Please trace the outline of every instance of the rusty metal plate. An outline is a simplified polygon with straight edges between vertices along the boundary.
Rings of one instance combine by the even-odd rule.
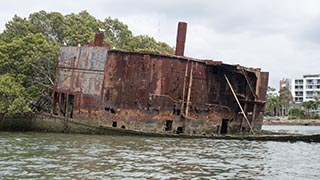
[[[261,80],[259,88],[259,100],[264,101],[266,101],[266,95],[268,87],[269,73],[270,72],[260,72],[260,76]]]
[[[97,47],[84,46],[80,47],[60,47],[59,67],[69,68],[73,68],[87,70],[99,71],[103,71],[104,69],[106,58],[107,58],[108,48],[104,47]]]
[[[81,47],[81,50],[79,54],[78,62],[76,62],[77,66],[78,69],[82,69],[99,71],[103,71],[104,69],[106,59],[108,50],[108,48],[104,47],[93,47],[83,46],[85,47]]]
[[[79,53],[80,48],[78,47],[73,47],[69,46],[67,47],[61,47],[60,50],[59,61],[58,63],[59,67],[67,67],[72,68],[72,66]]]
[[[56,79],[57,88],[65,90],[70,90],[71,88],[71,82],[72,72],[66,69],[61,69],[59,72],[57,80]]]

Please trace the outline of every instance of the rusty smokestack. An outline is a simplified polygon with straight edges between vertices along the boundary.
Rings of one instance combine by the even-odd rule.
[[[180,56],[184,56],[185,43],[186,39],[187,25],[187,23],[185,22],[179,22],[178,25],[177,33],[176,48],[175,55]]]
[[[104,33],[102,32],[96,32],[95,36],[94,45],[95,46],[103,46]]]

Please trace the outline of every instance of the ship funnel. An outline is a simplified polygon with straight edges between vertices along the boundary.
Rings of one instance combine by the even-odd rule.
[[[185,43],[186,39],[187,25],[187,23],[185,22],[179,22],[178,25],[177,33],[176,48],[175,55],[180,56],[184,56]]]
[[[103,46],[104,44],[103,45],[104,33],[102,32],[96,32],[95,36],[94,45],[95,46]]]

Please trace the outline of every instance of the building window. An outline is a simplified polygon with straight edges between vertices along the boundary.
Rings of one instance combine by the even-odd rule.
[[[303,84],[303,80],[295,80],[295,84],[299,84],[297,85],[302,84]]]
[[[311,79],[307,80],[307,84],[313,84],[313,80],[309,80]]]
[[[303,102],[303,98],[299,97],[297,97],[294,99],[296,100],[294,101],[299,103]]]
[[[306,94],[308,96],[313,96],[314,92],[313,94],[313,91],[307,91]]]
[[[303,96],[303,92],[301,91],[297,91],[296,93],[295,91],[295,96]]]

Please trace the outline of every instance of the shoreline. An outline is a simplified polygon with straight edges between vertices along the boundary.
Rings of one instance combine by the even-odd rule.
[[[277,125],[282,126],[280,125],[289,126],[320,126],[320,119],[311,119],[299,120],[293,119],[295,120],[265,120],[263,121],[263,125]]]

